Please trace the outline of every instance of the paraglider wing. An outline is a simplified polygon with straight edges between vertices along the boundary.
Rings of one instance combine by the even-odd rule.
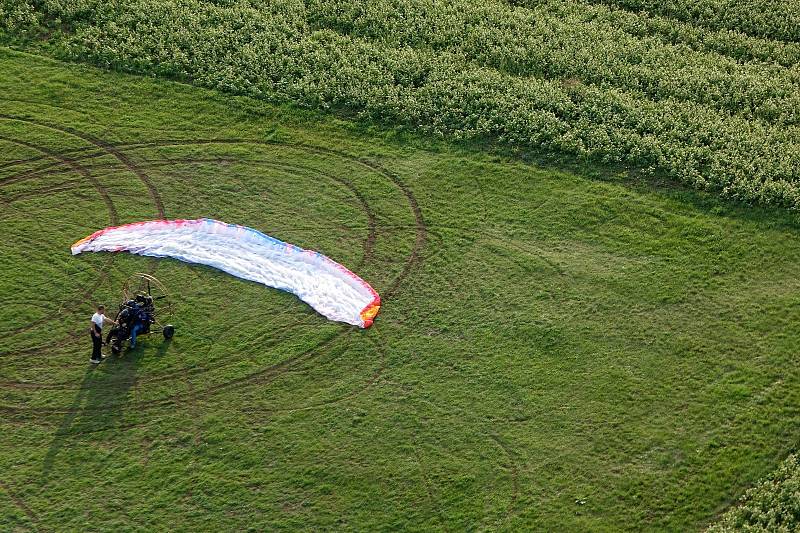
[[[103,229],[75,243],[71,248],[73,256],[83,252],[123,251],[146,256],[172,258],[186,262],[207,265],[241,278],[293,293],[328,319],[366,328],[371,325],[380,307],[380,297],[370,285],[343,266],[318,252],[307,250],[279,240],[248,227],[207,219],[191,220],[161,220],[141,222]]]

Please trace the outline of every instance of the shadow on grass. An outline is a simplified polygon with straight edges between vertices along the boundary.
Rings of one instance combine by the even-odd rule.
[[[45,456],[42,469],[42,481],[46,481],[52,471],[59,453],[68,439],[79,435],[89,448],[94,435],[102,431],[112,431],[124,425],[125,411],[131,396],[131,392],[137,381],[137,371],[140,363],[144,356],[144,348],[141,343],[136,349],[123,351],[121,354],[108,356],[100,365],[89,364],[76,394],[70,406],[66,410]],[[165,342],[158,348],[157,356],[163,355],[169,347],[169,342]]]
[[[169,339],[164,339],[159,345],[156,351],[156,356],[161,357],[165,355],[173,341],[173,337]]]

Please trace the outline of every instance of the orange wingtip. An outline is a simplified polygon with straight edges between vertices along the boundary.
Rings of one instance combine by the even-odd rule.
[[[378,313],[380,309],[380,305],[377,303],[372,303],[359,314],[364,322],[364,327],[367,328],[371,326],[373,322],[375,317]]]
[[[83,238],[77,241],[73,244],[72,243],[71,248],[77,247],[78,246],[91,239],[93,235],[89,235],[89,236]]]

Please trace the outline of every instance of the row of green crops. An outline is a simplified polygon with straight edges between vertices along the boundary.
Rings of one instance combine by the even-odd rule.
[[[688,21],[707,28],[733,30],[755,36],[795,42],[800,41],[800,4],[792,0],[604,0],[596,0],[597,2],[632,10],[656,14],[682,21]]]
[[[674,179],[742,201],[800,208],[800,70],[794,60],[800,56],[800,45],[733,32],[722,26],[690,24],[576,0],[519,0],[515,3],[418,0],[273,0],[173,0],[167,1],[29,0],[29,4],[4,0],[2,18],[11,37],[45,40],[47,48],[62,58],[88,61],[115,69],[180,78],[226,91],[319,108],[349,109],[363,119],[459,139],[490,138],[521,149],[544,150],[665,173]]]
[[[660,39],[663,43],[688,46],[691,50],[713,52],[732,58],[737,61],[759,61],[787,66],[793,66],[800,63],[800,43],[753,37],[738,31],[723,29],[713,29],[644,11],[631,11],[617,8],[600,3],[595,5],[591,0],[577,0],[573,3],[581,8],[586,17],[592,20],[602,21],[615,28],[621,29],[633,36],[641,37],[645,36]],[[512,4],[524,7],[534,7],[540,3],[535,0],[510,0]]]
[[[800,124],[800,70],[760,63],[742,63],[716,53],[688,53],[684,47],[666,44],[647,36],[634,36],[610,23],[612,19],[598,18],[598,10],[587,11],[582,4],[559,1],[538,3],[530,9],[472,2],[465,0],[450,2],[443,6],[434,0],[309,0],[305,5],[312,26],[392,46],[458,54],[480,65],[521,77],[534,76],[550,79],[576,79],[584,83],[626,91],[639,98],[662,100],[671,98],[698,103],[723,112],[785,125]]]

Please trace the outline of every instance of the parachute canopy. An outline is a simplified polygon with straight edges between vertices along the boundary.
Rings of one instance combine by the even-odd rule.
[[[251,228],[210,219],[190,220],[161,220],[140,222],[103,229],[73,244],[71,248],[73,256],[83,252],[124,251],[145,256],[174,258],[185,262],[207,265],[241,278],[293,293],[326,318],[366,328],[371,325],[380,308],[380,297],[370,285],[343,266],[318,252],[307,250],[276,239]]]

